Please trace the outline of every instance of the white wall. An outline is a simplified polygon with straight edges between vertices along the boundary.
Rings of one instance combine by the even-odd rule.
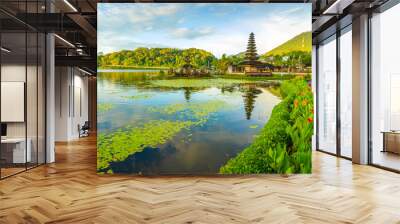
[[[55,141],[68,141],[79,138],[78,125],[83,125],[88,119],[88,78],[81,72],[78,69],[70,67],[56,67],[55,98]]]
[[[70,83],[70,76],[68,75],[69,69],[66,67],[56,67],[55,70],[55,114],[54,112],[55,118],[55,141],[68,141],[69,126],[68,122],[69,112],[69,105],[68,103],[69,99],[68,90]]]
[[[72,96],[74,100],[73,104],[74,106],[71,111],[72,111],[72,115],[71,126],[72,126],[71,135],[75,137],[79,137],[79,133],[77,127],[79,123],[81,126],[86,122],[84,121],[88,121],[88,77],[84,76],[81,76],[84,74],[80,72],[77,76],[75,72],[74,78],[74,84],[73,82],[74,88],[74,96]],[[77,70],[74,71],[76,72]]]

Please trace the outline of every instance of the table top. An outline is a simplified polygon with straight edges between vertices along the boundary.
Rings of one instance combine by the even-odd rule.
[[[400,134],[400,131],[396,131],[398,130],[394,131],[381,131],[381,133],[388,134]]]
[[[16,143],[25,142],[26,139],[24,138],[5,138],[3,139],[2,137],[1,142],[2,143]],[[27,140],[28,141],[30,141],[29,137]]]

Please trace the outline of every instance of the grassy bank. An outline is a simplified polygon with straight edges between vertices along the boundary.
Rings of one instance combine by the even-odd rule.
[[[97,69],[122,69],[120,70],[127,69],[127,70],[129,69],[146,70],[167,70],[170,68],[168,67],[163,67],[145,66],[131,66],[113,65],[105,65],[97,67]]]
[[[237,74],[225,74],[223,75],[215,75],[216,77],[232,79],[251,80],[261,80],[259,81],[266,80],[287,80],[292,79],[296,76],[295,75],[289,74],[282,75],[278,74],[274,74],[271,76],[249,76]]]
[[[282,100],[279,104],[275,106],[267,123],[251,145],[245,149],[234,158],[228,161],[227,164],[220,168],[220,173],[225,174],[242,174],[265,173],[279,173],[283,174],[298,173],[311,173],[311,139],[313,131],[313,106],[311,89],[305,79],[300,76],[292,80],[288,80],[283,82],[280,87],[280,93]]]
[[[202,76],[191,76],[186,78],[190,78],[213,77],[217,78],[232,79],[244,80],[255,81],[278,80],[288,80],[292,79],[297,76],[307,76],[307,75],[285,74],[278,73],[274,73],[270,76],[249,76],[242,74],[218,74]],[[166,76],[166,71],[170,69],[171,68],[165,67],[157,67],[135,66],[128,66],[110,65],[106,65],[108,66],[103,66],[96,68],[99,69],[111,69],[130,70],[128,69],[137,70],[161,70],[161,76],[165,76],[166,78],[185,78],[185,76],[177,76],[169,74]]]

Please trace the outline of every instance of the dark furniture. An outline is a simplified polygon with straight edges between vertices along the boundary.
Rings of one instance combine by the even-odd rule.
[[[90,136],[89,135],[89,130],[90,128],[89,121],[85,121],[84,125],[82,126],[78,125],[79,137],[79,138],[84,137]]]
[[[7,124],[5,123],[1,123],[1,136],[5,137],[6,135],[7,137]]]

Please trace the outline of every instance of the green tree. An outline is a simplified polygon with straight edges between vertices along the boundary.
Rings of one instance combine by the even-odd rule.
[[[224,53],[221,58],[221,59],[218,60],[216,64],[217,71],[223,74],[224,72],[225,74],[227,70],[229,65],[229,60]]]
[[[179,67],[185,64],[185,58],[188,57],[192,66],[198,68],[206,68],[210,64],[217,60],[214,55],[209,52],[199,49],[192,48],[183,50],[179,49],[171,48],[138,48],[132,51],[130,50],[125,50],[108,54],[98,56],[98,66],[129,66],[168,67],[172,68],[175,67]]]

